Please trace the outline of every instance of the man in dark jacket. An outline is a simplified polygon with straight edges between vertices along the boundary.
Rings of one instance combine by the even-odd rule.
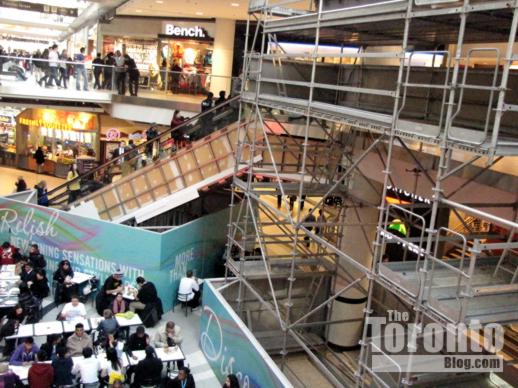
[[[52,366],[54,370],[54,382],[56,386],[60,386],[71,385],[73,384],[73,373],[72,375],[73,362],[71,358],[66,355],[66,349],[64,346],[60,346],[57,350],[57,358],[52,361]]]
[[[36,271],[36,275],[33,282],[29,287],[32,294],[35,297],[40,301],[49,295],[49,290],[48,281],[43,270],[40,269]]]
[[[44,257],[40,252],[39,250],[39,246],[36,244],[32,244],[30,250],[28,259],[29,261],[33,266],[33,267],[36,271],[40,269],[45,270],[46,266],[46,261]]]
[[[140,74],[136,64],[134,60],[127,54],[124,55],[125,59],[125,66],[126,64],[129,80],[129,87],[130,95],[133,96],[137,96],[138,92],[138,86]]]
[[[161,360],[157,358],[154,349],[150,346],[145,348],[146,357],[138,363],[135,369],[135,378],[132,387],[140,387],[144,385],[160,385],[161,381],[161,374],[163,366]]]
[[[92,61],[93,71],[94,76],[95,80],[94,89],[101,89],[102,87],[100,79],[101,79],[101,75],[103,71],[103,67],[104,63],[101,57],[101,53],[97,53],[97,54],[96,58]]]
[[[135,312],[137,310],[144,310],[148,304],[154,304],[158,302],[158,297],[156,288],[153,283],[147,282],[144,278],[139,276],[136,280],[139,290],[135,301],[131,302],[129,307],[131,311]]]
[[[124,350],[133,358],[132,352],[134,351],[145,350],[150,344],[150,340],[149,336],[145,331],[144,326],[138,326],[135,333],[131,334],[125,344]]]

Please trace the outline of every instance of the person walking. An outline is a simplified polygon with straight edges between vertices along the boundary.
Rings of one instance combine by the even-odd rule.
[[[41,146],[37,148],[37,149],[33,156],[34,160],[35,159],[37,166],[37,173],[40,174],[42,173],[43,167],[45,160],[45,155]]]
[[[97,53],[96,57],[93,61],[93,72],[95,81],[94,85],[94,89],[100,89],[102,88],[101,79],[101,75],[103,71],[103,67],[104,63],[101,57],[101,53]]]
[[[58,78],[58,72],[59,60],[58,47],[55,43],[49,51],[49,76],[46,83],[46,87],[54,87],[53,80],[58,88],[61,88]]]
[[[206,98],[201,103],[201,114],[205,113],[202,117],[200,118],[201,124],[200,134],[196,138],[202,138],[206,136],[210,133],[212,125],[213,113],[206,113],[205,112],[209,111],[213,106],[213,93],[209,92]]]
[[[125,64],[127,68],[129,79],[129,91],[131,96],[137,96],[138,92],[138,86],[140,74],[135,62],[128,54],[124,54],[125,60]]]
[[[35,184],[35,188],[37,191],[37,203],[38,205],[48,207],[49,205],[49,201],[47,191],[47,185],[46,181],[42,180],[36,186]]]
[[[69,192],[69,196],[68,203],[72,203],[74,202],[79,198],[80,194],[81,187],[80,186],[80,179],[75,179],[80,176],[77,169],[77,165],[75,163],[70,166],[70,168],[67,177],[67,182],[69,182],[68,186]]]
[[[118,93],[120,95],[125,95],[126,89],[126,72],[125,59],[119,50],[116,51],[115,61],[116,69],[115,67],[116,77],[116,81]]]
[[[39,63],[41,71],[42,71],[43,75],[38,81],[38,85],[42,86],[47,84],[50,73],[48,58],[49,60],[49,49],[45,49],[42,53]]]
[[[81,47],[79,53],[75,55],[75,62],[76,62],[75,66],[76,88],[79,92],[80,88],[80,78],[83,77],[83,90],[88,92],[88,82],[86,70],[85,65],[85,48]]]

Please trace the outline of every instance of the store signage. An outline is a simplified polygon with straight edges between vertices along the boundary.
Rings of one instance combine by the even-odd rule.
[[[12,119],[11,120],[11,116],[1,115],[0,116],[0,123],[9,124],[10,124]]]
[[[108,141],[112,141],[119,140],[121,136],[121,133],[119,129],[115,128],[109,128],[106,134],[106,140]]]
[[[395,198],[408,201],[410,202],[415,201],[431,205],[431,200],[427,198],[418,195],[414,193],[409,192],[403,189],[389,185],[388,187],[387,185],[387,196],[392,197],[390,198]]]
[[[44,13],[49,14],[55,14],[64,16],[77,17],[78,15],[78,9],[74,8],[70,8],[54,6],[45,4],[35,3],[23,1],[5,0],[0,0],[0,7],[11,8],[22,10]]]
[[[52,121],[48,121],[41,119],[36,119],[20,118],[19,121],[20,124],[30,126],[35,126],[48,128],[52,129],[67,130],[71,130],[73,129],[72,125],[65,123]]]
[[[166,23],[164,27],[164,31],[165,35],[169,36],[187,38],[195,38],[204,39],[208,38],[206,31],[202,27],[198,26],[190,27],[182,27],[174,25],[175,24]]]

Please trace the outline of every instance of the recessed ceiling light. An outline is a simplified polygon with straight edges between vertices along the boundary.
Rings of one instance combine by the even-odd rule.
[[[140,9],[136,9],[135,12],[140,13],[144,12]]]
[[[196,15],[200,16],[203,15],[203,12],[196,12]]]
[[[236,2],[229,4],[233,7],[238,7],[241,5],[238,3],[234,3]]]
[[[162,0],[156,0],[156,3],[158,4],[162,4],[165,2]]]

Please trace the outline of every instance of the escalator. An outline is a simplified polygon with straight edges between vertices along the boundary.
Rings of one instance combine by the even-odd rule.
[[[72,181],[66,183],[49,192],[50,206],[68,208],[70,212],[116,222],[124,222],[132,218],[140,222],[198,197],[198,192],[223,179],[230,177],[234,173],[236,147],[238,143],[236,103],[240,97],[235,97],[230,100],[190,119],[175,128],[166,130],[153,139],[145,142],[102,165],[76,178],[81,181],[83,195],[76,203],[68,204],[68,186]],[[121,176],[128,166],[132,166],[129,174]]]

